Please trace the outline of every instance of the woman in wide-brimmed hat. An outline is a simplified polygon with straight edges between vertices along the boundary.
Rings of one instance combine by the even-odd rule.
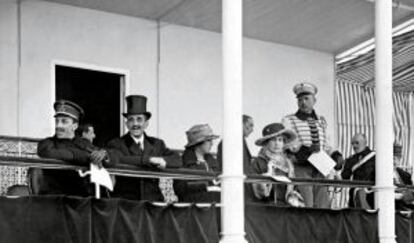
[[[284,145],[293,142],[296,138],[296,133],[289,129],[285,129],[283,125],[279,123],[272,123],[263,128],[262,137],[256,140],[255,144],[262,147],[257,157],[253,161],[251,166],[253,173],[265,175],[283,175],[289,177],[294,177],[294,172],[292,163],[284,153]],[[293,190],[293,185],[262,183],[252,184],[253,187],[254,195],[258,201],[285,206],[289,205],[288,201],[293,194],[296,199],[300,199],[300,195],[298,195],[296,191]]]
[[[182,156],[183,164],[184,168],[213,172],[219,172],[220,167],[216,159],[210,154],[213,144],[213,140],[219,138],[219,136],[214,134],[212,130],[208,124],[201,124],[192,126],[186,133],[188,142],[185,146],[185,150]],[[219,193],[207,192],[207,187],[213,183],[206,181],[187,181],[175,182],[175,188],[180,200],[186,202],[219,202],[220,198]]]

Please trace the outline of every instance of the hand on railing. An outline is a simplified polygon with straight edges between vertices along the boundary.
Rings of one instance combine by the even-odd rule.
[[[90,156],[91,158],[91,162],[96,165],[100,168],[103,166],[103,163],[109,163],[109,159],[108,154],[105,150],[101,149],[100,150],[96,150],[91,152]]]
[[[162,169],[166,168],[167,163],[166,162],[164,159],[165,158],[159,157],[150,157],[149,162],[154,165],[158,168]]]

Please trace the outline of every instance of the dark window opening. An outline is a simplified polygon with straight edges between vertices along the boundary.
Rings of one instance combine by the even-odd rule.
[[[120,110],[121,92],[121,83],[123,79],[123,75],[111,73],[71,67],[56,65],[55,69],[56,77],[56,99],[66,99],[74,102],[81,106],[85,112],[85,118],[80,122],[88,122],[94,125],[96,136],[94,144],[101,147],[105,145],[112,138],[120,136],[120,118],[121,114]]]

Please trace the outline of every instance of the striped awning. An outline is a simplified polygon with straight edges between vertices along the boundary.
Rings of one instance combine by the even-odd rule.
[[[393,85],[394,91],[401,92],[414,92],[414,31],[393,37]],[[375,56],[374,49],[368,52],[346,62],[338,64],[336,72],[337,78],[338,81],[356,83],[368,87],[373,87],[375,83],[374,81],[375,73]]]

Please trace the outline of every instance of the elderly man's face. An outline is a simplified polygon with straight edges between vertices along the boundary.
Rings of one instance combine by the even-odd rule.
[[[148,125],[148,121],[145,115],[143,114],[138,114],[136,115],[128,115],[127,118],[126,124],[130,134],[135,137],[138,138],[140,138],[144,132]]]
[[[299,96],[297,99],[299,110],[305,113],[311,113],[313,110],[316,100],[315,96],[312,94],[306,94]]]
[[[248,137],[253,131],[254,127],[254,123],[252,118],[250,118],[246,120],[247,121],[243,123],[243,135],[244,137]]]
[[[366,141],[363,136],[357,135],[352,138],[351,143],[353,149],[355,153],[359,153],[363,151],[366,147],[367,146]]]
[[[75,134],[75,130],[77,129],[78,125],[77,120],[76,122],[73,118],[66,116],[59,116],[55,117],[55,134],[58,139],[70,139],[74,138]]]

